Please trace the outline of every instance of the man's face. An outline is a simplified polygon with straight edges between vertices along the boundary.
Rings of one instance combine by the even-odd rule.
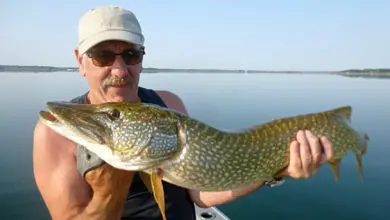
[[[80,55],[76,49],[75,54],[79,64],[80,72],[87,80],[90,87],[90,93],[88,97],[92,103],[101,103],[111,101],[138,101],[138,97],[137,93],[140,73],[142,69],[142,65],[143,51],[141,47],[129,43],[118,41],[108,41],[96,45],[84,54]],[[120,55],[113,56],[115,54],[119,54],[123,52],[124,58]]]

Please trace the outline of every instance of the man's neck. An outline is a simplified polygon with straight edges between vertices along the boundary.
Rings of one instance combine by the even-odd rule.
[[[141,100],[139,96],[137,95],[130,97],[127,98],[122,100],[123,99],[113,100],[105,99],[105,98],[97,96],[94,96],[94,94],[90,92],[88,92],[87,99],[88,104],[97,104],[109,102],[125,101],[128,102],[141,102]]]

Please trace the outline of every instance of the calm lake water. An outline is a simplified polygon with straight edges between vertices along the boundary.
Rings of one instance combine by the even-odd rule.
[[[370,134],[368,154],[363,158],[364,182],[360,180],[354,155],[350,153],[342,162],[339,182],[335,183],[333,175],[328,165],[322,166],[316,176],[308,180],[288,180],[283,186],[275,188],[263,188],[252,194],[220,207],[219,208],[233,219],[355,219],[371,219],[380,220],[390,219],[390,138],[390,80],[378,79],[345,78],[340,76],[324,75],[306,75],[268,74],[248,75],[226,74],[144,74],[141,80],[142,86],[158,89],[167,89],[179,94],[192,116],[222,129],[240,129],[280,117],[326,110],[345,105],[353,106],[352,124]],[[68,100],[86,91],[87,87],[86,81],[77,73],[0,73],[0,80],[0,126],[1,151],[0,158],[0,219],[49,219],[48,213],[36,188],[32,171],[32,134],[38,111],[45,108],[45,102],[51,100]]]

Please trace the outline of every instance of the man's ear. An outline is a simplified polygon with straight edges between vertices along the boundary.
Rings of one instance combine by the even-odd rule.
[[[82,76],[86,77],[85,68],[84,70],[83,63],[83,55],[80,55],[78,49],[79,48],[75,48],[74,50],[74,54],[79,67],[79,71],[81,75],[84,75]]]

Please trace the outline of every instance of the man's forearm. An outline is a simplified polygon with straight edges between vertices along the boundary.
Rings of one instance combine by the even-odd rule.
[[[119,199],[109,195],[109,196],[102,197],[98,195],[95,195],[90,202],[83,213],[81,219],[85,219],[85,218],[97,220],[120,219],[122,214],[123,210],[124,199]]]
[[[87,205],[80,205],[72,208],[61,216],[52,216],[53,220],[60,219],[85,220],[83,219],[100,220],[112,220],[121,219],[121,215],[122,216],[125,198],[111,195],[97,195],[95,194],[92,198]]]
[[[205,192],[193,190],[190,190],[189,193],[192,200],[199,206],[205,208],[213,206],[217,206],[231,201],[244,196],[258,189],[264,185],[264,182],[262,183],[250,186],[245,188],[228,191],[216,192]]]

